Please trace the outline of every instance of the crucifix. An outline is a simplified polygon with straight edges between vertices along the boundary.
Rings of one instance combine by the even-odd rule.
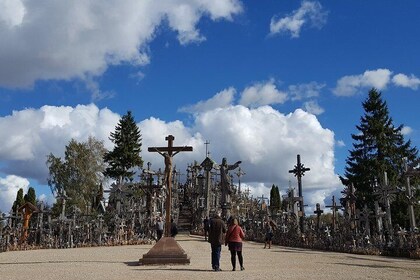
[[[172,172],[172,159],[177,153],[185,151],[193,151],[193,148],[190,146],[182,146],[174,147],[173,144],[174,136],[169,135],[164,139],[169,142],[167,147],[149,147],[148,150],[150,152],[157,152],[164,157],[165,167],[165,173],[164,171],[165,177],[164,183],[167,189],[166,206],[166,221],[165,236],[168,237],[172,234],[170,233],[171,225],[171,205],[172,195],[171,190],[172,186],[171,182]]]
[[[289,170],[289,173],[293,173],[296,178],[297,176],[298,184],[298,194],[301,199],[302,197],[302,201],[299,204],[300,213],[300,217],[299,221],[301,233],[304,233],[304,206],[303,202],[302,185],[302,176],[303,178],[305,172],[310,170],[310,168],[305,168],[303,164],[302,164],[300,160],[300,156],[298,153],[297,158],[297,164],[295,165],[293,170]]]
[[[317,232],[319,232],[320,226],[320,217],[324,211],[322,209],[321,211],[320,204],[318,203],[316,203],[316,211],[315,209],[314,214],[318,215],[317,216],[317,224],[316,229],[317,227]]]
[[[371,213],[372,214],[374,213],[368,208],[367,204],[365,204],[363,209],[360,213],[360,219],[364,224],[364,234],[370,237],[371,236],[370,227],[370,221],[369,217]]]

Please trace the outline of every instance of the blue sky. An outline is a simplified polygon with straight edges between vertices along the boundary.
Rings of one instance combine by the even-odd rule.
[[[68,2],[21,0],[1,0],[0,5],[0,161],[0,211],[8,211],[19,187],[35,186],[38,195],[51,202],[53,198],[45,182],[48,175],[44,157],[49,154],[62,155],[65,146],[71,138],[84,142],[90,134],[104,141],[107,148],[113,148],[108,137],[122,115],[131,110],[143,133],[143,158],[157,168],[162,165],[162,159],[147,152],[147,146],[164,144],[165,135],[173,134],[177,145],[193,145],[194,153],[176,155],[175,162],[182,171],[194,160],[201,162],[206,154],[204,142],[208,140],[212,158],[220,163],[223,156],[231,162],[242,160],[242,168],[246,173],[240,182],[250,188],[254,196],[268,193],[272,184],[279,185],[282,192],[296,185],[296,179],[288,173],[295,163],[297,154],[301,154],[302,162],[312,170],[303,177],[305,200],[310,206],[318,202],[329,206],[332,194],[338,196],[342,189],[337,176],[342,175],[348,153],[352,146],[351,136],[363,113],[362,104],[372,86],[379,89],[387,103],[395,125],[403,124],[405,137],[418,147],[420,142],[419,121],[416,113],[419,104],[420,62],[418,58],[420,25],[419,1],[297,1],[182,0],[140,1],[74,1]]]

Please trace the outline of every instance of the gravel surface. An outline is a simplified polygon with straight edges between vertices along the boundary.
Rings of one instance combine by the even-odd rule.
[[[201,280],[218,278],[223,280],[234,279],[303,279],[307,280],[318,279],[326,280],[353,279],[420,279],[420,260],[413,260],[384,257],[313,251],[304,249],[274,246],[270,249],[263,249],[263,244],[251,242],[245,242],[243,247],[244,263],[245,271],[231,271],[230,256],[227,246],[222,248],[221,267],[223,271],[215,272],[211,270],[210,251],[210,246],[202,237],[179,234],[176,238],[179,244],[185,251],[190,258],[191,263],[187,265],[167,265],[139,266],[138,262],[153,245],[139,245],[125,246],[23,251],[6,252],[0,253],[0,280],[16,280],[21,279],[30,280],[101,279],[151,279],[155,280],[166,279]]]

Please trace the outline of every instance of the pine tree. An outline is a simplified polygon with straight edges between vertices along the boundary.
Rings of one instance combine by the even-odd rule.
[[[21,188],[17,191],[16,199],[13,204],[12,209],[13,212],[16,213],[17,209],[22,206],[25,202],[23,193],[23,189]]]
[[[384,172],[386,172],[388,177],[389,183],[394,186],[402,186],[400,181],[404,166],[403,161],[405,157],[410,162],[414,162],[417,158],[417,148],[411,146],[411,141],[405,142],[402,133],[402,125],[395,127],[392,119],[389,115],[389,111],[386,102],[382,100],[381,93],[375,89],[371,89],[366,100],[362,103],[365,113],[361,118],[361,124],[356,126],[359,133],[350,135],[354,141],[353,145],[353,149],[349,151],[350,155],[346,160],[346,164],[344,177],[341,177],[343,184],[348,185],[353,184],[356,189],[356,205],[360,210],[366,202],[373,209],[373,203],[376,198],[374,194],[374,185],[377,183],[383,183]],[[402,209],[391,209],[395,212],[406,211]]]
[[[28,191],[24,198],[25,202],[29,202],[35,206],[37,205],[36,202],[36,196],[35,189],[33,187],[29,187]]]
[[[118,124],[115,128],[115,132],[111,132],[109,139],[114,143],[114,149],[106,153],[103,160],[109,165],[104,173],[104,175],[117,180],[123,179],[124,180],[132,180],[135,173],[134,167],[142,167],[143,163],[142,157],[140,156],[142,143],[141,133],[130,111],[120,119]]]
[[[276,213],[277,211],[281,209],[281,202],[279,190],[278,186],[276,186],[273,184],[271,189],[270,192],[270,206],[272,213]]]

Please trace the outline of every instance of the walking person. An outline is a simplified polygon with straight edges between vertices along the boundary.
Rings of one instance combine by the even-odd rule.
[[[218,213],[209,221],[209,228],[208,241],[211,245],[211,259],[212,269],[215,271],[221,271],[220,267],[221,247],[223,243],[224,235],[226,232],[226,226],[224,222],[221,218],[220,213]]]
[[[163,234],[164,228],[164,223],[160,217],[158,217],[156,221],[155,228],[157,237],[157,241],[159,241],[161,238]]]
[[[209,220],[207,216],[206,216],[204,220],[203,221],[203,226],[205,241],[207,241],[209,229]]]
[[[172,218],[171,220],[171,237],[175,238],[175,237],[178,233],[178,229],[176,224]]]
[[[231,253],[232,272],[236,270],[236,255],[238,256],[238,260],[240,265],[240,270],[244,270],[243,262],[242,249],[242,242],[245,236],[244,232],[238,223],[238,220],[235,218],[231,219],[230,220],[230,221],[225,240],[225,245],[228,245],[229,250]]]
[[[265,241],[264,250],[268,244],[268,249],[271,249],[273,233],[273,229],[269,221],[266,221],[264,226],[265,236]]]

